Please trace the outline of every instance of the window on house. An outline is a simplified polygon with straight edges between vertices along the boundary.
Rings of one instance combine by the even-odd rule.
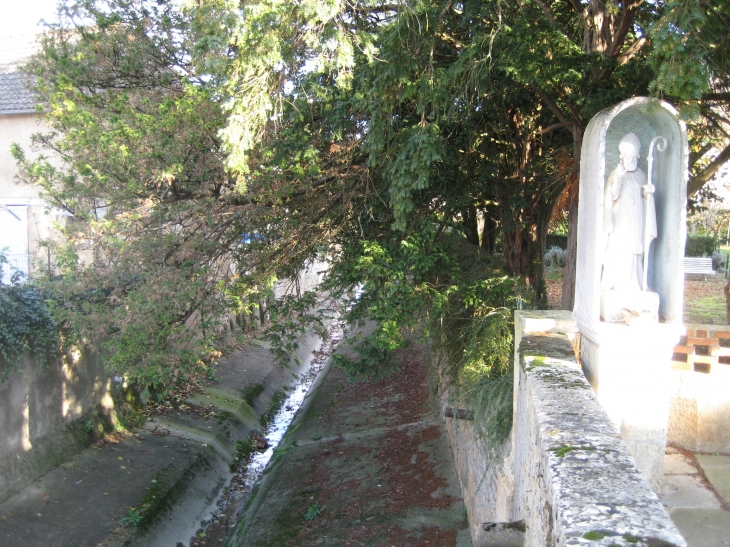
[[[27,215],[28,209],[27,205],[0,205],[0,250],[3,250],[8,263],[3,265],[2,272],[2,283],[8,284],[14,272],[19,271],[27,276],[29,270],[28,225]]]

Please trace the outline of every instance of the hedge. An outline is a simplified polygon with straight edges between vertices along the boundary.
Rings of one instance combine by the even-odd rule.
[[[546,250],[554,246],[566,250],[567,248],[567,235],[547,234],[546,237]]]
[[[709,257],[718,247],[718,243],[717,238],[709,236],[688,236],[687,239],[685,249],[685,256],[690,257]]]

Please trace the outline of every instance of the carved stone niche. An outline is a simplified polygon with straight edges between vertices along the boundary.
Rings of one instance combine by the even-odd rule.
[[[577,323],[595,332],[601,331],[601,280],[607,237],[604,231],[604,207],[605,185],[612,170],[620,163],[618,142],[629,133],[635,134],[641,143],[641,155],[637,167],[648,174],[647,156],[652,139],[660,135],[667,140],[665,151],[653,150],[652,182],[656,188],[654,196],[658,235],[649,247],[648,290],[659,295],[659,319],[660,323],[681,324],[683,304],[683,259],[686,234],[686,203],[688,146],[685,125],[678,119],[676,110],[664,101],[636,96],[596,115],[589,124],[584,135],[581,159],[578,230],[578,243],[575,303],[573,315]]]
[[[597,114],[589,124],[584,135],[581,164],[575,306],[573,316],[580,331],[580,357],[583,370],[612,422],[626,443],[639,468],[657,492],[661,487],[669,410],[669,394],[667,384],[673,347],[679,340],[683,308],[683,260],[686,232],[686,202],[688,147],[685,127],[672,106],[658,100],[641,97],[630,99]],[[651,182],[655,185],[654,203],[657,236],[648,248],[647,289],[628,287],[608,295],[607,282],[601,287],[604,258],[609,240],[604,217],[604,204],[606,184],[612,171],[621,163],[619,145],[623,139],[624,156],[635,157],[637,137],[640,144],[638,166],[629,165],[638,175],[631,178],[633,203],[644,199],[641,191],[636,189],[642,177],[639,170],[648,175],[647,160],[650,144],[655,137],[665,137],[667,145],[663,151],[654,149]],[[606,309],[612,306],[613,311],[636,309],[647,310],[647,321],[633,322],[629,313],[623,323],[617,313],[607,314]],[[608,260],[610,274],[608,280],[616,279],[614,264]],[[603,292],[604,314],[609,316],[607,321],[601,319],[601,300]],[[605,256],[624,256],[623,249]],[[634,256],[625,263],[636,264]],[[608,214],[620,214],[609,207]],[[635,276],[618,277],[634,280]]]

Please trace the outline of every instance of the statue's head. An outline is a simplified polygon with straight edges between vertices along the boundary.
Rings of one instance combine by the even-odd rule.
[[[628,171],[634,171],[637,169],[638,161],[640,154],[641,145],[637,136],[633,133],[627,133],[621,140],[619,144],[620,158],[624,168]]]

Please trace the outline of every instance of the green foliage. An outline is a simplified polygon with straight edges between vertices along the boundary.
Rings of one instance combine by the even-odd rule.
[[[354,346],[359,358],[353,359],[341,354],[335,355],[335,362],[342,367],[352,379],[374,379],[393,372],[393,351],[405,345],[408,341],[403,331],[412,330],[427,318],[437,320],[445,310],[449,295],[457,288],[449,284],[449,272],[454,270],[455,264],[445,251],[446,241],[437,239],[438,229],[435,224],[424,223],[418,232],[413,232],[404,239],[385,242],[363,240],[343,249],[343,255],[327,283],[338,286],[351,287],[365,279],[360,294],[354,295],[349,304],[348,321],[355,322],[368,319],[378,322],[375,331]]]
[[[535,295],[518,279],[506,276],[497,263],[467,247],[459,256],[460,271],[459,290],[451,298],[449,312],[434,327],[436,335],[432,339],[435,352],[439,359],[442,378],[447,382],[452,406],[466,409],[474,415],[474,430],[490,457],[496,454],[509,434],[512,424],[514,310],[526,306],[531,308]]]
[[[107,368],[145,386],[160,386],[206,375],[210,361],[237,341],[226,316],[248,308],[261,280],[244,281],[235,255],[241,248],[241,235],[252,231],[232,190],[236,183],[227,176],[219,134],[225,120],[214,90],[217,82],[196,71],[203,63],[203,45],[197,43],[194,29],[200,28],[197,12],[181,10],[171,4],[143,0],[123,1],[69,0],[62,2],[62,23],[42,36],[42,51],[26,66],[45,105],[50,133],[34,135],[34,143],[59,160],[51,162],[43,155],[32,158],[15,146],[21,179],[39,186],[48,203],[72,215],[64,229],[64,244],[48,243],[54,260],[36,282],[54,295],[53,314],[58,323],[71,325],[82,338],[105,340]],[[77,245],[93,241],[94,262],[84,267],[78,263]],[[211,47],[216,36],[206,36],[206,47]]]
[[[255,449],[253,442],[253,431],[251,437],[246,441],[237,441],[233,459],[229,465],[231,471],[234,472],[249,460]]]
[[[578,450],[591,451],[595,450],[595,447],[588,446],[586,447],[573,446],[567,445],[562,446],[553,448],[552,451],[555,452],[558,457],[562,458],[566,456],[570,452]]]
[[[710,236],[688,236],[685,247],[685,256],[692,257],[711,257],[713,253],[718,247],[718,243],[717,238]]]
[[[305,516],[305,520],[311,521],[316,519],[325,509],[317,502],[316,502],[306,509]]]
[[[567,249],[567,235],[551,234],[546,234],[546,248],[557,247],[564,250]]]
[[[727,83],[728,71],[727,48],[729,44],[727,32],[730,21],[730,7],[724,2],[713,2],[705,0],[670,0],[663,6],[663,15],[651,28],[650,34],[653,45],[651,59],[657,71],[652,86],[653,91],[683,100],[698,99],[714,85]]]
[[[276,464],[288,453],[292,450],[298,445],[298,441],[294,441],[284,446],[280,446],[276,447],[272,455],[272,464]]]
[[[463,318],[447,323],[441,337],[440,344],[441,355],[446,367],[445,371],[451,387],[451,396],[456,404],[473,412],[475,432],[486,448],[487,453],[491,456],[495,454],[508,436],[512,426],[512,407],[513,385],[512,365],[513,353],[513,329],[512,312],[507,309],[499,309],[483,314],[477,309],[471,318]]]
[[[34,138],[34,145],[59,159],[32,158],[16,147],[21,179],[39,185],[51,204],[73,215],[65,230],[66,244],[52,248],[55,258],[40,282],[58,296],[53,311],[58,322],[73,325],[81,337],[105,339],[111,369],[155,387],[206,375],[210,362],[237,342],[239,331],[229,318],[248,316],[269,301],[274,279],[295,278],[313,258],[329,255],[332,270],[325,288],[335,297],[352,293],[350,320],[375,320],[375,331],[356,348],[360,359],[336,358],[353,378],[377,378],[390,369],[392,351],[407,343],[408,333],[421,326],[427,336],[456,317],[469,319],[454,332],[481,332],[524,300],[542,302],[544,241],[554,205],[575,173],[584,127],[595,113],[623,99],[650,92],[694,98],[703,88],[716,93],[713,105],[722,105],[726,76],[722,43],[707,39],[723,26],[725,7],[703,2],[695,10],[684,1],[641,3],[633,10],[617,10],[613,3],[592,1],[576,12],[575,3],[415,0],[393,4],[377,0],[339,1],[219,0],[179,3],[150,0],[62,0],[63,23],[44,35],[42,52],[27,66],[44,104],[49,132]],[[280,362],[288,362],[304,329],[321,329],[324,308],[309,294],[287,297],[268,308],[272,322],[264,333]],[[698,153],[721,142],[724,122],[703,102]],[[461,259],[467,245],[488,256],[501,247],[505,260],[477,274]],[[84,268],[78,263],[78,247],[92,241],[94,263]],[[696,52],[707,63],[689,67]],[[703,87],[702,76],[712,75],[711,88]]]
[[[272,302],[268,309],[271,314],[271,325],[266,330],[263,338],[271,344],[271,352],[280,366],[288,366],[291,358],[295,355],[299,340],[307,332],[314,332],[324,337],[326,329],[323,323],[323,318],[318,312],[317,292],[313,291],[308,291],[301,295],[287,294]]]
[[[139,509],[131,508],[126,515],[120,519],[120,523],[125,526],[130,526],[137,527],[142,521],[144,517]]]
[[[30,355],[40,370],[49,366],[59,354],[59,339],[57,327],[44,297],[38,288],[32,285],[22,285],[17,282],[10,285],[3,285],[0,281],[0,354],[7,363],[8,367],[2,371],[2,380],[7,379],[11,372],[19,367],[24,356]],[[6,258],[0,253],[0,263]]]
[[[81,418],[80,421],[86,433],[94,433],[95,429],[94,425],[92,420]]]
[[[243,399],[249,406],[253,406],[254,401],[264,390],[264,386],[261,384],[248,384],[242,388],[241,394]]]
[[[260,419],[260,423],[264,428],[268,426],[271,422],[281,407],[286,398],[286,394],[282,390],[277,390],[274,394],[266,411],[261,415]]]

